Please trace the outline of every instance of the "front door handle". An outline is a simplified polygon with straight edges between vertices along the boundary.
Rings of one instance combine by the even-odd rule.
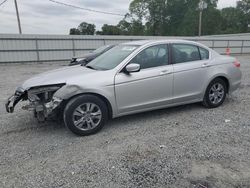
[[[163,70],[160,72],[160,76],[161,75],[171,74],[172,72],[168,70]]]
[[[206,63],[202,64],[203,69],[204,68],[212,66],[208,63]]]

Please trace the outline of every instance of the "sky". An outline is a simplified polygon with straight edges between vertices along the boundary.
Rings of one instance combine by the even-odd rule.
[[[17,0],[18,4],[19,11],[23,34],[68,34],[70,28],[77,27],[82,21],[95,24],[98,31],[103,24],[117,24],[123,17],[121,16],[109,15],[75,9],[70,7],[66,7],[62,5],[56,4],[47,0]],[[90,9],[121,14],[123,15],[127,13],[129,5],[132,0],[56,0],[61,2],[78,6]],[[17,20],[15,11],[14,0],[7,0],[7,2],[0,6],[0,33],[18,33]],[[218,0],[218,8],[222,8],[232,6],[236,6],[236,0]],[[0,0],[0,4],[1,2],[4,0]]]

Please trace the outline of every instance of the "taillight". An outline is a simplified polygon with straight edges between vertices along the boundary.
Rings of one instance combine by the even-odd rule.
[[[233,64],[236,65],[234,66],[239,68],[240,66],[240,62],[237,60],[235,60]]]

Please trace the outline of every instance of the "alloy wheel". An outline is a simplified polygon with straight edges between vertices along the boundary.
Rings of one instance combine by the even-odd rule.
[[[85,131],[93,129],[99,124],[102,118],[102,114],[101,110],[99,106],[93,103],[85,103],[80,105],[74,110],[73,115],[73,122],[76,127],[81,130]]]
[[[214,83],[216,84],[213,84],[209,91],[209,99],[211,103],[215,105],[221,102],[222,101],[225,94],[225,90],[222,84],[218,83]]]

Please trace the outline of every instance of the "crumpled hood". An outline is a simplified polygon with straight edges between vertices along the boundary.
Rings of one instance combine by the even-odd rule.
[[[75,77],[80,77],[78,76],[84,77],[84,76],[98,72],[98,71],[93,70],[80,65],[78,66],[73,66],[61,68],[45,72],[32,77],[24,82],[21,87],[25,90],[27,90],[32,87],[39,86],[51,85],[56,84],[67,83],[67,81]]]

